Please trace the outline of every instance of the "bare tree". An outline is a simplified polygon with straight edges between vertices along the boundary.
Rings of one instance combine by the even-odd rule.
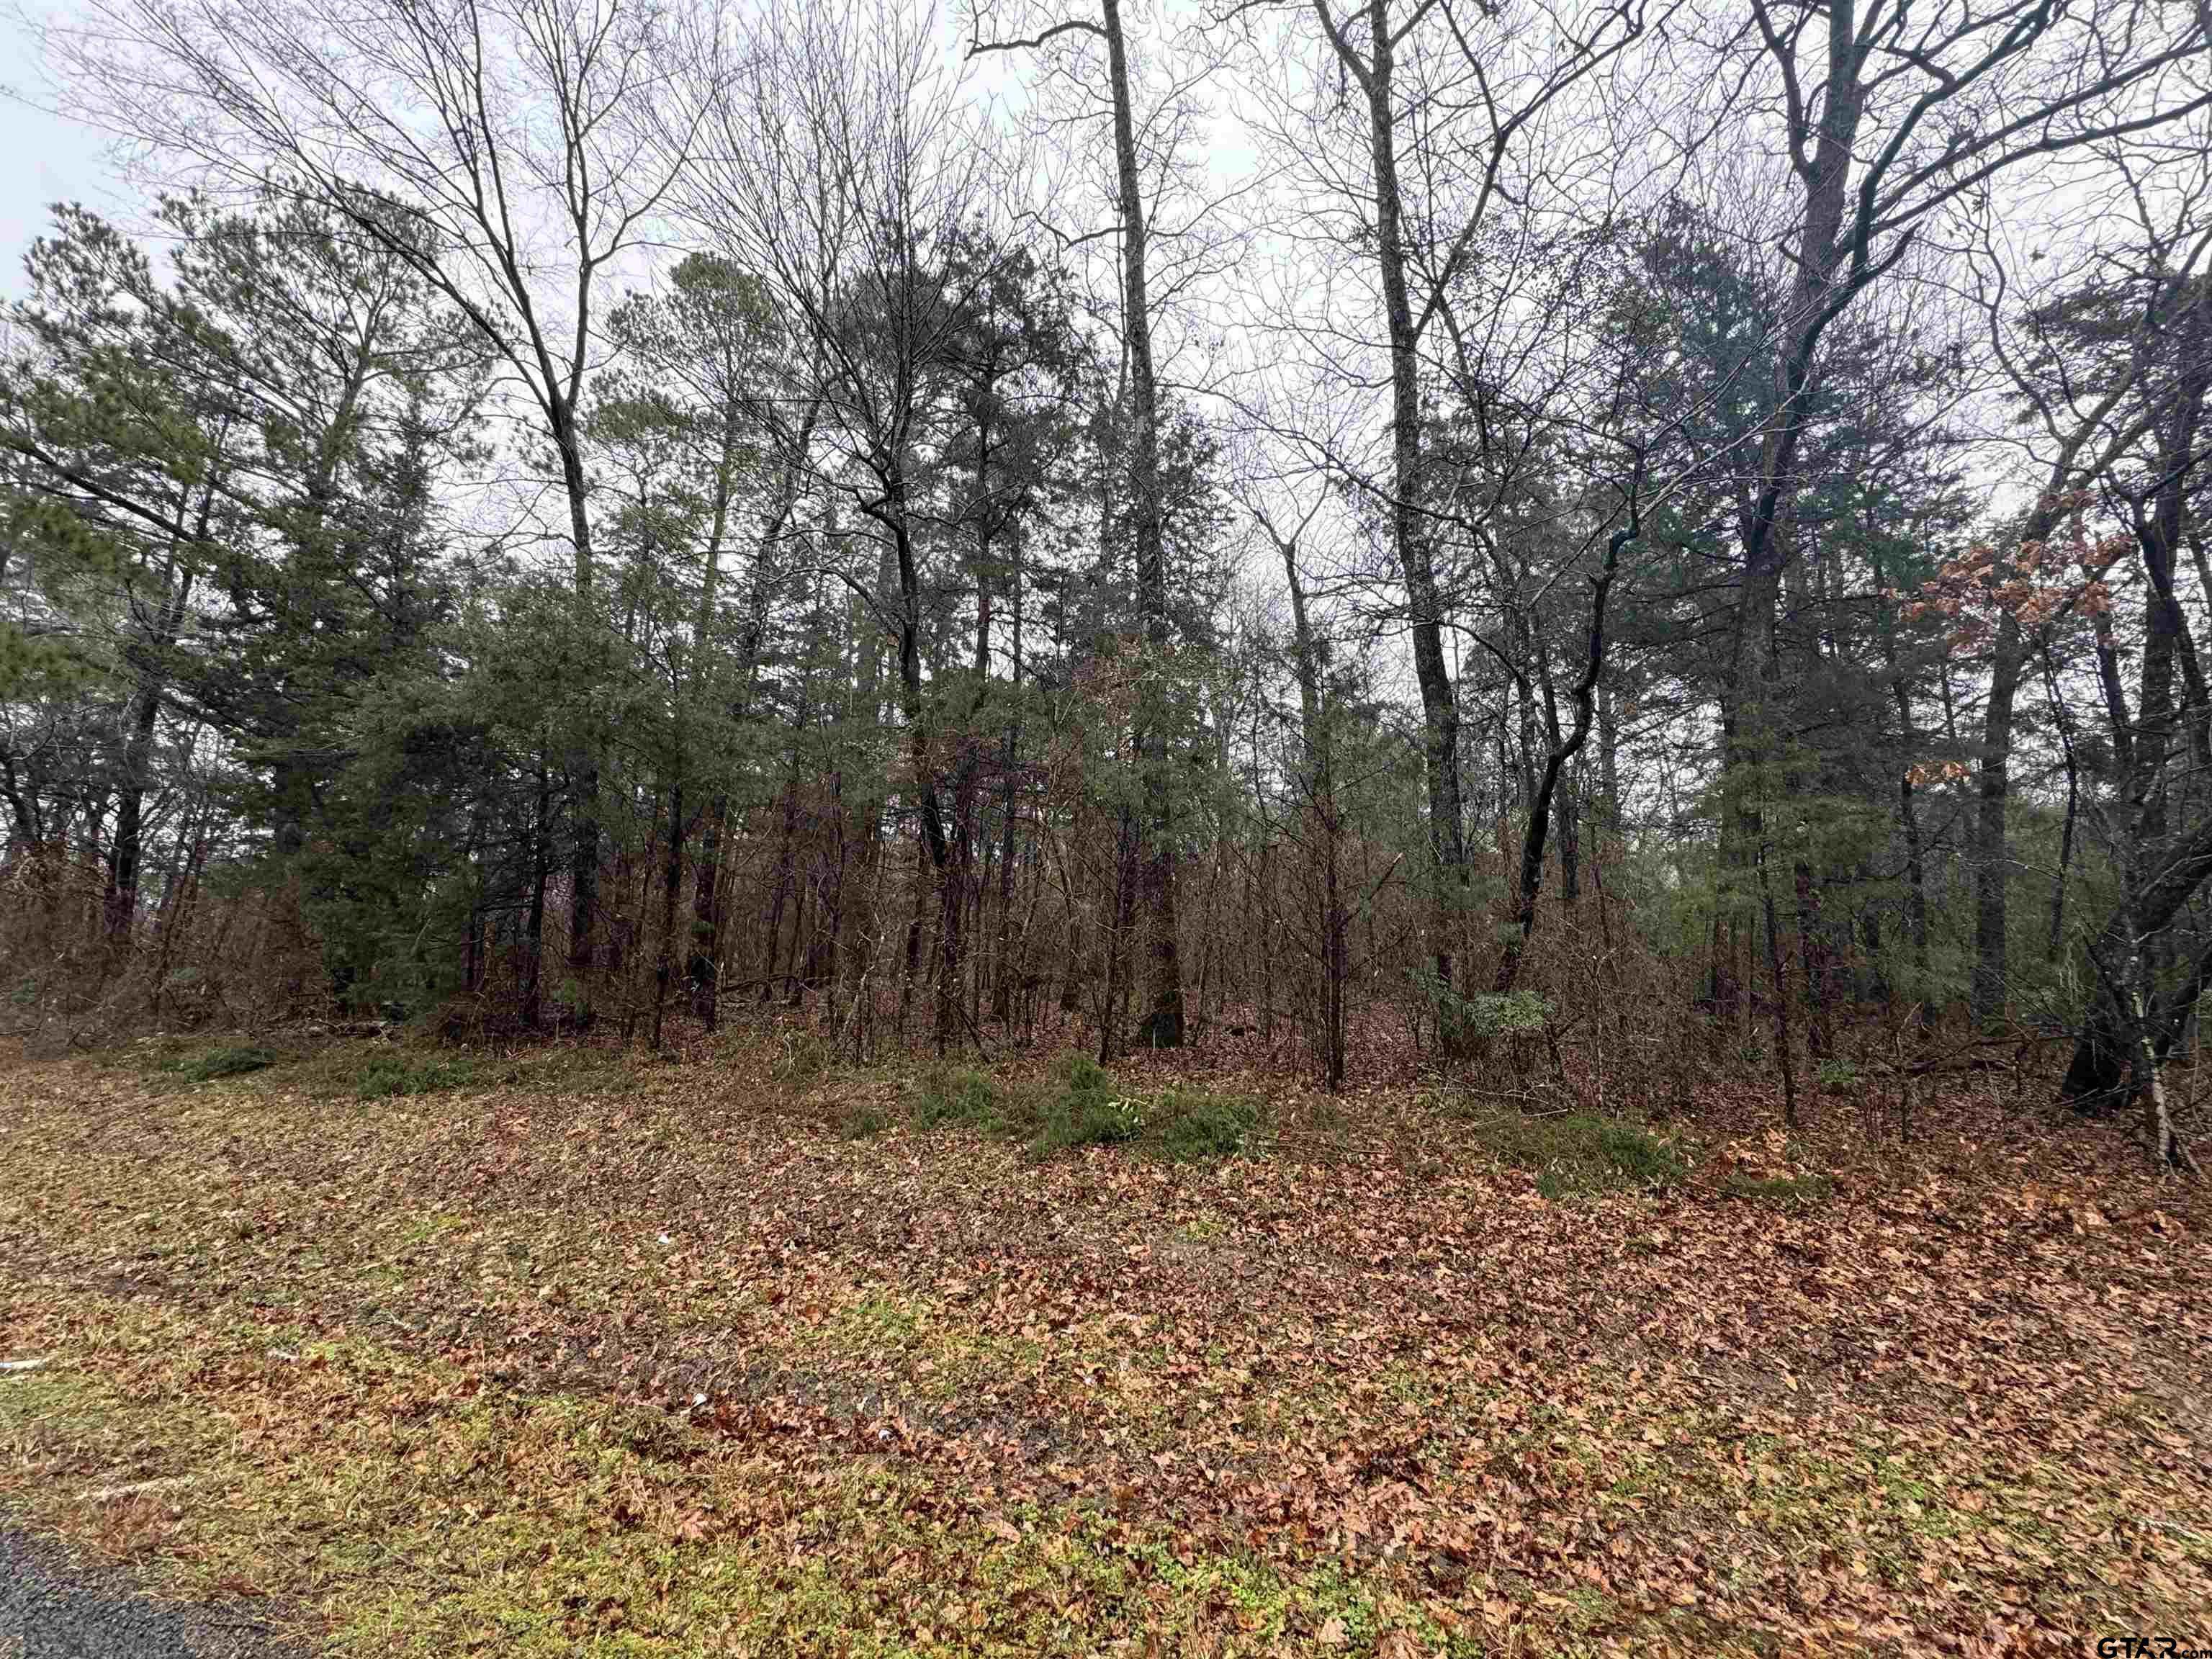
[[[2013,557],[2037,556],[2063,526],[2082,491],[2106,475],[2142,434],[2144,417],[2136,393],[2158,311],[2153,307],[2136,313],[2128,340],[2102,355],[2099,369],[2075,362],[2051,340],[2033,294],[2054,295],[2110,252],[2088,237],[2086,265],[2070,262],[2031,289],[2027,282],[2045,255],[2004,237],[2002,208],[1991,192],[1975,203],[1979,245],[1970,251],[1976,303],[1983,317],[1988,354],[2023,416],[2025,459],[2037,470],[2038,497],[2017,526]],[[2005,607],[1997,618],[1976,771],[1976,811],[1971,832],[1975,898],[1975,957],[1970,1006],[1976,1024],[1988,1026],[2003,1016],[2008,994],[2008,891],[2011,869],[2007,829],[2016,706],[2023,672],[2038,642],[2015,607]],[[2153,233],[2154,264],[2171,258],[2172,240]],[[2126,155],[2106,152],[2121,181],[2132,168]],[[2109,223],[2107,196],[2094,196],[2096,221]],[[2037,227],[2039,244],[2061,227]],[[2093,227],[2078,222],[2064,230],[2087,234]]]
[[[1324,193],[1352,198],[1350,240],[1373,271],[1389,376],[1390,459],[1384,476],[1347,464],[1342,476],[1382,514],[1400,583],[1423,717],[1423,750],[1436,894],[1432,958],[1440,988],[1451,992],[1468,872],[1459,702],[1445,638],[1451,625],[1450,584],[1438,560],[1445,488],[1433,474],[1428,404],[1454,356],[1467,357],[1464,336],[1437,350],[1431,336],[1451,332],[1453,296],[1480,260],[1497,209],[1528,210],[1531,179],[1546,176],[1557,187],[1572,167],[1544,138],[1545,123],[1644,31],[1647,9],[1638,0],[1577,11],[1537,4],[1486,9],[1473,19],[1436,0],[1374,0],[1346,12],[1315,0],[1310,13],[1329,69],[1315,64],[1309,95],[1356,110],[1364,178],[1330,160],[1313,160]],[[1248,6],[1227,9],[1226,15],[1252,23],[1272,13],[1282,27],[1265,50],[1301,52],[1311,38],[1291,25],[1304,7]],[[1357,100],[1337,100],[1327,88],[1333,75],[1348,79]]]
[[[881,555],[891,574],[887,592],[828,550],[831,574],[854,592],[896,642],[899,708],[905,720],[925,855],[939,890],[936,1039],[940,1048],[959,1040],[966,1014],[960,992],[969,860],[945,800],[944,716],[924,672],[930,493],[957,390],[958,348],[992,275],[986,263],[951,258],[994,204],[994,156],[975,125],[958,77],[945,71],[927,17],[884,6],[842,23],[814,15],[723,26],[688,39],[669,121],[672,142],[692,152],[681,198],[684,213],[730,258],[757,276],[782,322],[806,343],[787,360],[798,380],[776,401],[807,417],[770,422],[786,464],[805,469],[872,527],[860,545]]]
[[[1109,95],[1120,250],[1122,335],[1128,373],[1132,422],[1129,498],[1139,610],[1152,656],[1133,740],[1145,790],[1146,817],[1140,838],[1151,1007],[1139,1026],[1146,1042],[1162,1048],[1182,1046],[1185,1027],[1176,898],[1177,854],[1169,717],[1159,684],[1171,637],[1160,465],[1161,432],[1159,381],[1154,351],[1151,214],[1139,156],[1139,128],[1121,0],[1098,0],[1098,15],[1049,18],[1024,37],[986,36],[993,19],[980,5],[971,17],[970,56],[1033,50],[1085,37],[1103,46]]]
[[[76,106],[101,125],[154,149],[166,166],[191,166],[210,187],[293,193],[322,204],[367,239],[404,259],[467,317],[510,371],[556,459],[578,595],[588,598],[594,581],[589,480],[579,413],[595,357],[595,301],[609,274],[644,247],[688,154],[688,137],[642,118],[660,91],[664,16],[651,0],[376,0],[345,8],[300,0],[91,0],[77,22],[48,25],[44,40]],[[592,964],[599,857],[597,755],[586,741],[568,757],[575,805],[570,961],[581,972]]]
[[[1753,0],[1750,27],[1736,38],[1763,76],[1753,114],[1788,157],[1797,204],[1787,253],[1795,271],[1775,352],[1771,412],[1759,439],[1753,489],[1740,527],[1743,580],[1724,721],[1733,759],[1750,763],[1771,740],[1769,699],[1780,667],[1773,622],[1790,542],[1780,532],[1794,498],[1825,333],[1856,299],[1901,262],[1936,215],[2000,174],[2111,138],[2148,132],[2206,106],[2205,12],[2143,0],[2103,0],[2070,9],[2044,0],[1972,0],[1924,15],[1905,0],[1842,0],[1817,9]],[[1754,811],[1737,824],[1746,847],[1760,834]]]

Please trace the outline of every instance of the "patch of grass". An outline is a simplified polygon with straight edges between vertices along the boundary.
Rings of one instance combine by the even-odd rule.
[[[1068,1109],[1048,1113],[1042,1130],[1032,1143],[1032,1150],[1041,1156],[1093,1146],[1116,1146],[1135,1141],[1142,1132],[1142,1101],[1133,1098],[1117,1098],[1082,1103]]]
[[[1162,1153],[1175,1162],[1194,1162],[1226,1158],[1243,1150],[1261,1121],[1258,1103],[1237,1095],[1170,1089],[1160,1096],[1145,1114],[1144,1129],[1148,1139],[1156,1139]]]
[[[351,1081],[354,1097],[365,1102],[438,1092],[468,1086],[477,1080],[477,1066],[467,1057],[441,1058],[404,1052],[371,1059],[356,1072]]]
[[[1134,1140],[1143,1127],[1142,1102],[1124,1095],[1118,1079],[1085,1054],[1075,1054],[1064,1057],[1054,1067],[1058,1090],[1043,1105],[1042,1125],[1031,1146],[1038,1155],[1089,1146],[1124,1144]]]
[[[1826,1175],[1810,1174],[1800,1176],[1759,1177],[1739,1170],[1729,1173],[1723,1188],[1733,1197],[1786,1208],[1808,1208],[1824,1201],[1832,1195],[1833,1182]]]
[[[1687,1164],[1676,1148],[1639,1127],[1617,1121],[1601,1122],[1598,1135],[1599,1150],[1613,1169],[1634,1185],[1656,1189],[1677,1184],[1687,1173]]]
[[[270,1049],[254,1046],[222,1046],[188,1056],[172,1067],[179,1076],[195,1083],[249,1074],[280,1064],[283,1057]]]
[[[1675,1147],[1639,1127],[1622,1121],[1579,1115],[1534,1117],[1508,1112],[1476,1123],[1475,1137],[1502,1163],[1536,1173],[1538,1191],[1553,1202],[1608,1189],[1662,1190],[1680,1183],[1688,1175],[1688,1163]]]
[[[1244,1149],[1261,1119],[1259,1103],[1239,1095],[1172,1087],[1152,1097],[1127,1091],[1117,1078],[1085,1055],[1071,1055],[1057,1066],[1058,1091],[1044,1103],[1031,1150],[1041,1155],[1082,1146],[1139,1144],[1176,1163],[1224,1159]]]
[[[921,1079],[914,1115],[916,1127],[927,1130],[952,1122],[988,1132],[1000,1129],[1005,1121],[1000,1088],[987,1073],[970,1068],[954,1071],[936,1068],[926,1073]]]

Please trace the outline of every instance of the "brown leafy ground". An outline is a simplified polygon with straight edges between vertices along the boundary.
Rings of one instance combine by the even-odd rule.
[[[0,1509],[186,1595],[267,1596],[341,1652],[661,1654],[1479,1654],[2083,1651],[2121,1632],[2212,1640],[2212,1416],[2208,1418],[2203,1194],[2148,1178],[2124,1140],[1966,1090],[1920,1109],[1924,1139],[1875,1158],[1837,1098],[1802,1146],[1713,1108],[1674,1138],[1692,1160],[1684,1184],[1547,1199],[1479,1107],[1402,1088],[1329,1103],[1276,1093],[1255,1157],[1180,1166],[1125,1146],[1036,1158],[1010,1141],[904,1121],[908,1082],[890,1071],[796,1080],[783,1048],[753,1036],[678,1066],[563,1052],[447,1066],[349,1045],[240,1078],[190,1083],[175,1046],[0,1071],[0,1358],[52,1358],[0,1378]],[[364,1102],[392,1063],[423,1093]],[[87,1492],[173,1480],[123,1498]]]

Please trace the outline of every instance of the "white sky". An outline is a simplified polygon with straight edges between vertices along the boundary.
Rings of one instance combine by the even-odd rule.
[[[38,59],[38,45],[16,12],[0,3],[0,303],[23,296],[22,258],[52,223],[54,201],[77,201],[128,226],[143,196],[112,166],[107,136],[52,112]]]
[[[0,302],[20,297],[24,293],[23,259],[33,240],[48,228],[52,203],[76,199],[106,215],[128,222],[139,197],[108,161],[105,136],[46,109],[37,46],[15,13],[0,7]]]

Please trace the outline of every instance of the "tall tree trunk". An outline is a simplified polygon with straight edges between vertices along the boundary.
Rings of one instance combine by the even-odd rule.
[[[909,732],[910,756],[918,788],[922,854],[939,887],[941,906],[958,898],[957,884],[948,886],[954,855],[951,835],[938,779],[938,739],[924,691],[921,658],[921,601],[918,560],[909,510],[903,455],[886,458],[881,474],[884,496],[869,512],[890,534],[896,562],[901,605],[898,644],[899,699]],[[901,1018],[902,1024],[915,970],[927,873],[918,874],[915,911],[907,939],[908,972],[902,988]],[[957,951],[957,903],[948,919]],[[941,969],[945,945],[941,932],[939,950],[933,962]],[[939,1008],[940,1030],[946,1012]]]
[[[1580,787],[1583,769],[1571,766],[1563,775],[1556,811],[1559,818],[1561,896],[1571,920],[1580,896],[1581,875],[1580,842],[1581,813]]]
[[[2015,613],[2008,607],[2001,615],[1993,653],[1990,689],[1984,708],[1981,750],[1977,763],[1977,813],[1971,830],[1975,887],[1976,957],[1971,988],[1971,1014],[1977,1025],[1986,1029],[2004,1017],[2008,987],[2008,773],[2018,689],[2029,645]],[[2063,493],[2074,479],[2076,459],[2113,402],[2108,398],[2061,447],[2051,470],[2046,492],[2022,526],[2019,544],[2024,549],[2045,544],[2057,529],[2066,506]]]
[[[1897,648],[1894,618],[1887,599],[1877,598],[1877,620],[1898,726],[1904,764],[1899,767],[1899,817],[1906,848],[1907,916],[1912,951],[1913,994],[1919,1023],[1925,1027],[1931,990],[1925,855],[1911,760],[1921,744],[1908,683]],[[1878,595],[1887,591],[1879,550],[1873,555],[1872,572]],[[2002,851],[2003,760],[1997,763],[1999,848]],[[2009,750],[2010,714],[2008,708],[2003,724],[2004,750]],[[2002,898],[1999,894],[1997,927],[2002,929]],[[1891,989],[1892,975],[1883,975],[1886,991]],[[2002,942],[1999,939],[1999,974],[2002,978]]]
[[[119,971],[128,957],[135,931],[143,857],[143,802],[151,784],[151,754],[168,686],[167,656],[181,633],[194,578],[180,559],[184,543],[206,541],[217,483],[211,465],[202,486],[196,526],[187,534],[179,528],[165,556],[158,601],[150,617],[140,623],[125,655],[134,670],[132,695],[128,705],[114,826],[112,836],[104,921],[109,972]]]
[[[1773,935],[1765,787],[1758,772],[1782,761],[1786,734],[1777,714],[1784,677],[1778,611],[1793,539],[1786,532],[1798,491],[1798,454],[1814,417],[1820,344],[1826,329],[1870,276],[1863,245],[1844,234],[1853,202],[1850,181],[1865,94],[1861,77],[1866,48],[1857,39],[1854,0],[1835,0],[1826,9],[1826,58],[1811,151],[1797,150],[1803,194],[1793,280],[1773,369],[1771,410],[1760,436],[1754,481],[1741,516],[1742,574],[1723,695],[1722,732],[1732,786],[1723,820],[1724,856],[1733,869],[1754,862],[1762,903],[1768,913],[1770,969],[1779,961],[1779,944]],[[1776,972],[1777,1020],[1786,1021],[1786,990]],[[1784,1056],[1785,1093],[1795,1102],[1788,1055]]]
[[[1395,141],[1395,46],[1387,0],[1367,0],[1369,55],[1363,60],[1348,35],[1324,17],[1333,47],[1366,97],[1375,203],[1374,251],[1384,301],[1392,392],[1392,471],[1389,512],[1392,546],[1407,592],[1413,663],[1424,718],[1424,757],[1433,868],[1434,968],[1441,988],[1454,986],[1455,946],[1465,906],[1468,874],[1459,756],[1459,711],[1443,642],[1443,609],[1425,517],[1419,352],[1421,323],[1415,319],[1408,280],[1402,199]]]
[[[164,684],[150,667],[142,670],[129,706],[116,812],[108,862],[105,926],[111,971],[120,971],[126,963],[135,930],[143,854],[143,815],[144,797],[150,786],[150,762],[155,728],[163,702]]]
[[[1012,558],[1010,586],[1012,710],[1002,744],[1001,769],[999,935],[995,951],[996,975],[994,999],[994,1017],[1003,1023],[1011,1017],[1013,983],[1014,932],[1013,908],[1017,804],[1016,779],[1020,757],[1024,605],[1021,560],[1018,546]]]
[[[1640,466],[1630,486],[1627,523],[1609,534],[1600,572],[1594,577],[1582,671],[1570,692],[1574,717],[1570,731],[1561,734],[1547,667],[1544,668],[1549,741],[1543,767],[1532,791],[1522,840],[1516,890],[1514,926],[1491,988],[1496,995],[1513,991],[1534,927],[1553,802],[1568,765],[1585,745],[1594,723],[1596,690],[1606,656],[1606,625],[1608,600],[1622,551],[1640,535]]]
[[[2054,963],[2063,960],[2066,894],[2076,833],[2079,796],[2079,767],[2069,743],[2066,747],[2064,759],[2068,786],[2058,864],[2052,880],[2047,951],[2049,958]]]
[[[573,745],[568,757],[568,773],[573,798],[573,836],[570,860],[571,900],[568,961],[578,981],[578,1017],[589,1019],[586,984],[595,960],[600,848],[599,758],[587,740]],[[547,410],[569,514],[576,599],[586,613],[580,620],[588,630],[595,626],[589,612],[593,599],[594,567],[588,501],[589,489],[573,398],[563,395],[550,371],[546,377],[552,392]]]
[[[1134,916],[1139,878],[1137,816],[1126,806],[1119,815],[1116,843],[1115,875],[1109,922],[1105,930],[1106,965],[1101,1024],[1101,1062],[1110,1060],[1121,1051],[1120,1037],[1129,979],[1129,937]]]
[[[765,951],[759,982],[759,1002],[764,1005],[771,1000],[780,960],[784,915],[793,890],[798,810],[797,804],[799,763],[794,733],[791,774],[781,793],[778,849],[763,935]]]
[[[483,978],[486,914],[483,871],[484,809],[480,804],[471,813],[464,862],[471,891],[471,905],[465,946],[463,992],[471,997],[480,990]]]
[[[1171,769],[1173,712],[1169,690],[1170,636],[1159,459],[1159,417],[1147,283],[1148,230],[1134,137],[1135,123],[1120,0],[1101,0],[1112,96],[1124,283],[1124,330],[1129,357],[1133,420],[1131,487],[1138,597],[1148,649],[1136,744],[1146,803],[1142,858],[1151,1006],[1144,1024],[1144,1039],[1154,1048],[1180,1048],[1185,1035],[1176,903],[1177,854]]]

